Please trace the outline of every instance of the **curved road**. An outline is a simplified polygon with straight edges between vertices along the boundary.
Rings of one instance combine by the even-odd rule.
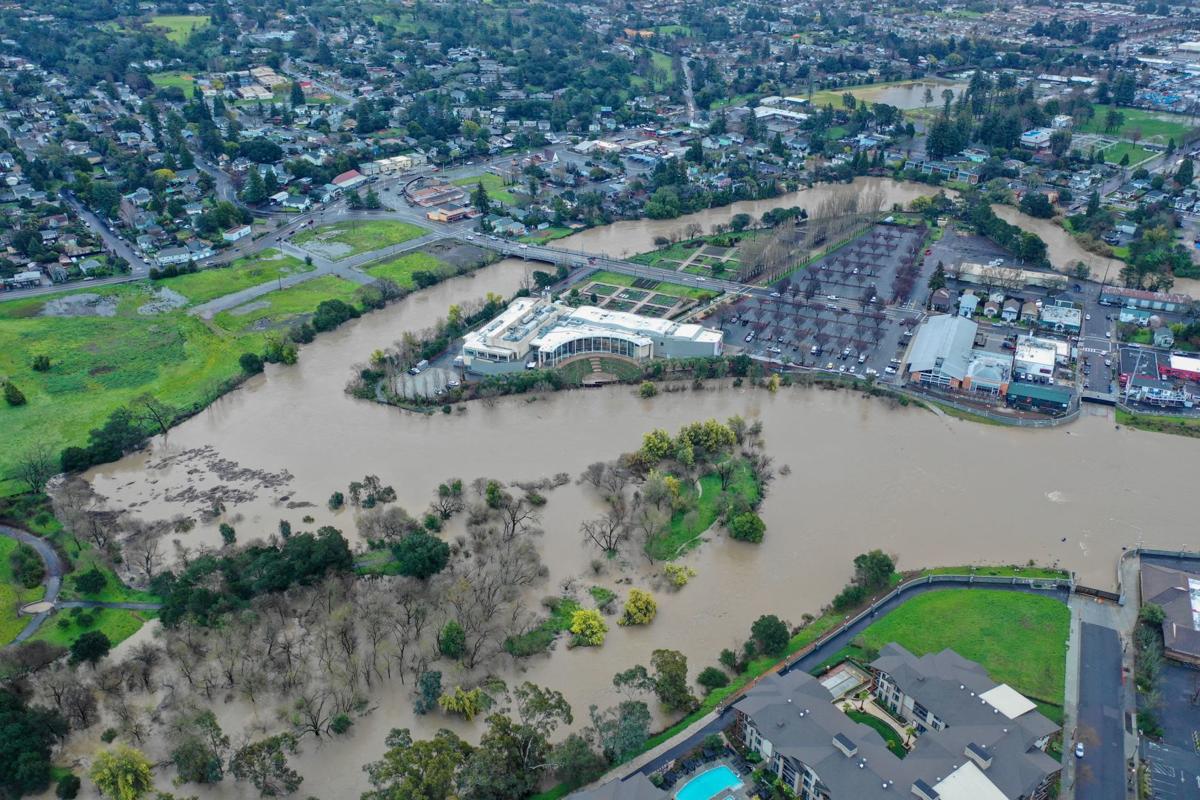
[[[93,601],[88,600],[58,601],[58,597],[66,570],[61,558],[50,542],[27,531],[0,524],[0,534],[30,546],[38,553],[46,568],[45,593],[41,602],[50,604],[50,608],[32,616],[22,631],[16,636],[11,644],[16,644],[26,641],[35,634],[50,615],[52,611],[58,608],[106,608],[132,610],[156,610],[162,606],[156,603]]]

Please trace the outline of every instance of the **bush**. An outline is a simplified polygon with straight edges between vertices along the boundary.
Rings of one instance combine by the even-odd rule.
[[[640,386],[639,393],[641,398],[651,398],[657,395],[658,391],[654,383],[650,381],[643,381]]]
[[[835,611],[842,612],[855,607],[861,604],[866,600],[868,593],[866,588],[857,584],[849,584],[832,600],[832,606]]]
[[[657,605],[652,595],[648,592],[635,588],[630,590],[625,606],[623,614],[618,624],[623,626],[630,625],[640,625],[649,624],[657,614]]]
[[[45,567],[38,553],[30,546],[20,542],[10,555],[10,566],[14,577],[24,588],[31,589],[39,586],[45,575]]]
[[[225,546],[232,546],[236,541],[236,532],[232,525],[225,523],[221,523],[219,526],[219,532]]]
[[[760,543],[763,539],[765,531],[765,524],[755,512],[747,511],[732,518],[728,525],[731,537],[737,540],[755,543]]]
[[[331,510],[337,510],[343,507],[345,500],[343,493],[339,491],[334,491],[328,501],[328,505]]]
[[[575,636],[575,644],[583,646],[599,646],[604,643],[608,629],[607,625],[599,611],[590,609],[578,609],[572,615],[570,630]]]
[[[683,565],[669,564],[664,567],[664,574],[673,586],[677,588],[685,586],[693,576],[694,578],[697,573],[693,568]]]
[[[240,366],[244,373],[251,375],[261,373],[264,369],[262,357],[254,353],[248,352],[241,355],[239,359]]]
[[[727,674],[722,670],[716,667],[709,666],[702,670],[697,677],[697,683],[705,689],[706,693],[711,693],[714,689],[724,687],[728,685],[730,680]]]
[[[62,800],[75,800],[81,787],[81,782],[79,778],[73,774],[67,774],[60,777],[56,785],[55,795]]]
[[[459,659],[465,654],[466,646],[466,635],[464,630],[458,622],[450,619],[438,634],[438,649],[441,654],[452,659]]]
[[[106,577],[98,568],[94,567],[91,569],[74,577],[74,583],[76,590],[83,594],[97,594],[105,588],[107,582]]]
[[[350,717],[344,713],[340,713],[333,717],[330,724],[330,728],[333,733],[340,735],[345,733],[349,730],[353,723]]]
[[[5,383],[4,390],[4,396],[8,405],[15,407],[24,405],[27,401],[24,395],[15,384],[10,381]]]
[[[34,371],[45,372],[49,370],[51,366],[51,363],[49,357],[45,355],[39,355],[34,357],[31,363],[31,367]]]

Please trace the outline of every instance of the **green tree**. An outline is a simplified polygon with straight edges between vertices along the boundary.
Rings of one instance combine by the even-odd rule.
[[[73,579],[76,590],[83,594],[90,595],[97,594],[105,588],[107,581],[105,574],[95,566],[90,569],[75,576]]]
[[[107,655],[111,648],[111,642],[108,636],[102,631],[87,631],[80,636],[70,645],[70,663],[76,664],[85,662],[92,665]]]
[[[856,583],[871,591],[882,588],[888,584],[895,569],[895,563],[893,559],[879,549],[875,549],[855,557],[853,564],[855,572],[854,579]]]
[[[732,518],[728,526],[731,537],[737,540],[755,543],[759,543],[763,540],[765,531],[765,523],[754,511],[747,511]]]
[[[233,526],[223,522],[219,526],[219,532],[225,546],[231,546],[236,543],[236,532]]]
[[[439,730],[431,740],[413,740],[409,729],[392,729],[385,741],[387,748],[381,759],[369,763],[364,767],[373,788],[362,794],[361,800],[446,800],[454,795],[459,768],[466,762],[472,748],[453,733],[445,729]]]
[[[416,714],[423,715],[433,710],[437,705],[437,701],[443,692],[442,685],[442,672],[434,670],[426,670],[421,673],[418,679],[414,704],[414,710]]]
[[[751,634],[760,652],[775,657],[780,657],[786,652],[790,636],[787,625],[775,615],[762,615],[752,624]]]
[[[719,668],[710,666],[702,670],[697,677],[697,683],[705,689],[707,693],[711,693],[714,689],[724,687],[728,685],[730,681],[728,674]]]
[[[687,679],[687,657],[679,651],[664,649],[657,649],[652,652],[651,662],[655,692],[661,702],[670,710],[686,712],[694,708],[697,702],[689,687]]]
[[[550,758],[551,769],[557,779],[572,789],[588,783],[602,775],[607,767],[607,763],[601,754],[596,752],[586,738],[578,734],[572,734],[553,748]]]
[[[229,770],[237,781],[249,781],[259,792],[261,797],[271,797],[287,795],[296,791],[304,779],[288,765],[287,756],[298,751],[298,742],[295,736],[289,733],[283,733],[255,742],[249,743],[235,752],[229,764]]]
[[[27,706],[23,698],[13,689],[0,687],[0,728],[3,732],[0,742],[0,790],[0,796],[19,796],[41,792],[48,786],[51,775],[51,754],[54,744],[68,734],[67,722],[57,712],[44,708]]]
[[[439,633],[437,642],[439,651],[442,655],[452,659],[461,659],[466,651],[466,632],[456,620],[448,620]]]
[[[295,81],[291,83],[290,92],[290,103],[293,109],[298,108],[305,105],[306,101],[304,93],[300,83]]]
[[[71,772],[60,777],[56,783],[55,794],[61,800],[75,800],[81,787],[81,782],[79,778]]]
[[[98,752],[88,774],[101,794],[113,800],[138,800],[153,789],[153,781],[150,762],[139,750],[123,746],[119,746],[111,750]]]
[[[1139,613],[1139,618],[1142,622],[1155,626],[1162,625],[1166,618],[1164,610],[1161,606],[1151,603],[1143,605]]]
[[[241,368],[247,375],[251,375],[260,373],[264,370],[262,358],[256,353],[248,352],[242,354],[239,358],[239,364]]]
[[[1186,187],[1190,186],[1194,179],[1194,167],[1192,158],[1183,158],[1174,177],[1176,182],[1182,187]]]
[[[484,186],[481,180],[479,181],[472,193],[471,198],[472,205],[478,210],[480,214],[486,216],[490,211],[490,199]]]
[[[594,705],[589,708],[592,731],[601,750],[610,763],[622,763],[642,751],[648,738],[651,717],[648,706],[642,701],[627,700],[602,712]]]
[[[946,287],[947,283],[947,279],[944,264],[939,260],[928,282],[928,286],[931,291],[935,291]]]
[[[242,188],[241,199],[246,203],[252,205],[256,205],[265,201],[267,197],[265,186],[260,171],[255,164],[250,169],[246,185]]]
[[[225,758],[230,742],[229,738],[222,730],[212,710],[204,710],[187,719],[181,720],[184,734],[171,753],[171,758],[176,767],[180,781],[203,784],[214,784],[220,782],[224,776]]]
[[[427,533],[418,531],[407,536],[392,547],[400,575],[426,579],[438,573],[445,568],[449,558],[449,546],[442,540]]]

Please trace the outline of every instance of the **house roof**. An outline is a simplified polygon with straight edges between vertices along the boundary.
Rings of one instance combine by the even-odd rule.
[[[1169,651],[1187,655],[1193,658],[1200,658],[1200,576],[1172,568],[1143,562],[1140,578],[1143,603],[1152,603],[1162,607],[1165,617],[1163,624],[1164,646]]]

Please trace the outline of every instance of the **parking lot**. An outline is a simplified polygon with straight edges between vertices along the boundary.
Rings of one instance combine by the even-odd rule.
[[[430,367],[415,375],[407,372],[396,379],[396,394],[408,399],[440,397],[450,385],[457,386],[460,377],[455,370],[439,367]]]
[[[791,364],[842,371],[854,374],[889,376],[888,368],[902,353],[911,331],[924,315],[910,307],[918,286],[923,287],[933,266],[926,266],[919,249],[925,232],[920,228],[880,224],[862,237],[776,284],[770,296],[745,296],[716,315],[728,343],[752,355]]]

